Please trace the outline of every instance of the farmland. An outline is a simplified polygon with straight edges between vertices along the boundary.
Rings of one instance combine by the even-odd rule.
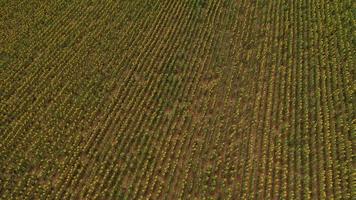
[[[53,1],[25,0],[0,0],[0,199],[104,199],[200,199],[351,199],[355,194],[353,150],[355,134],[355,26],[354,2],[350,0],[145,0],[59,0]]]

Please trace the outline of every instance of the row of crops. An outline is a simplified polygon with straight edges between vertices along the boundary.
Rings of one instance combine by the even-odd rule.
[[[0,103],[0,199],[310,199],[351,199],[353,195],[353,141],[355,104],[353,100],[354,80],[354,54],[352,1],[304,0],[225,0],[221,1],[203,0],[128,0],[112,1],[94,0],[90,1],[68,0],[41,2],[37,0],[0,1]]]

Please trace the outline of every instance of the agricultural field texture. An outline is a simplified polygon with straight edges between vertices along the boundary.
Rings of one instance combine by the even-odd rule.
[[[355,145],[356,108],[355,93],[355,43],[355,2],[351,0],[0,0],[0,200],[68,200],[94,199],[101,200],[177,200],[251,200],[292,200],[323,199],[350,200],[356,196]]]

